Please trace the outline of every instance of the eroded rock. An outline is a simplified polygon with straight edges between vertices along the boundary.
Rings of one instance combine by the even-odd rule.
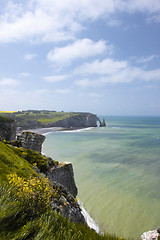
[[[144,232],[142,236],[141,234],[141,239],[144,240],[158,240],[159,234],[157,231],[158,230],[151,230],[153,231]]]
[[[56,182],[61,184],[74,196],[72,197],[76,197],[78,191],[75,183],[74,176],[73,168],[71,163],[65,162],[67,163],[60,164],[56,166],[54,166],[48,170],[46,175],[50,180],[52,182]]]
[[[81,212],[80,206],[79,205],[76,201],[75,199],[64,186],[59,183],[55,182],[52,182],[53,188],[56,190],[57,194],[56,198],[52,198],[50,205],[54,211],[58,212],[67,218],[74,222],[85,223],[85,221],[84,217]]]
[[[20,140],[23,148],[28,149],[34,150],[35,151],[41,154],[42,145],[45,139],[45,136],[41,135],[42,134],[38,134],[31,132],[29,132],[25,131],[27,132],[22,132],[21,135],[17,136],[17,140]]]

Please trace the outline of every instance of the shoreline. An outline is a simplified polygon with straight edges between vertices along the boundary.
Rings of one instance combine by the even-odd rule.
[[[45,135],[45,134],[57,131],[61,131],[65,128],[59,127],[52,127],[48,128],[38,128],[30,129],[26,129],[19,131],[18,130],[16,135],[19,135],[23,132],[32,132],[38,134]]]
[[[77,131],[82,130],[82,131],[86,129],[90,129],[91,127],[80,128],[78,127],[65,128],[61,127],[51,127],[49,128],[41,128],[25,130],[23,131],[29,131],[39,134],[45,135],[53,132],[60,131]],[[85,220],[90,229],[91,229],[95,230],[99,235],[103,234],[100,230],[99,226],[97,224],[87,211],[83,206],[83,203],[78,200],[79,207],[81,208],[81,212],[84,217]],[[46,153],[41,153],[44,155],[46,155]]]
[[[88,129],[93,128],[91,127],[72,127],[68,128],[62,127],[51,127],[47,128],[42,128],[30,129],[26,129],[21,131],[17,133],[17,135],[21,134],[23,132],[31,132],[44,135],[54,132],[61,131],[76,131]]]

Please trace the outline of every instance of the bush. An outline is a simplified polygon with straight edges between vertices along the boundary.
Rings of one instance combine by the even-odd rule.
[[[8,177],[9,182],[12,186],[12,191],[14,191],[20,203],[24,205],[35,214],[39,214],[40,212],[44,212],[46,209],[50,207],[49,203],[50,205],[51,198],[54,193],[53,189],[49,181],[45,178],[35,177],[31,177],[30,176],[28,180],[25,180],[17,175],[18,174],[9,174]]]
[[[12,147],[12,149],[16,155],[17,154],[20,158],[21,157],[26,160],[31,164],[36,164],[40,171],[45,173],[47,170],[47,165],[48,161],[47,158],[34,151],[29,149],[17,148]]]

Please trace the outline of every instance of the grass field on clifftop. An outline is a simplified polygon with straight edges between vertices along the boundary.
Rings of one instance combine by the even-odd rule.
[[[0,111],[0,115],[4,115],[7,117],[15,119],[17,122],[21,122],[29,120],[35,120],[43,124],[46,124],[50,122],[55,122],[61,120],[63,120],[76,115],[80,115],[78,113],[68,112],[62,112],[50,111],[44,110],[40,111],[36,110],[30,110],[28,111],[22,111],[14,112]]]

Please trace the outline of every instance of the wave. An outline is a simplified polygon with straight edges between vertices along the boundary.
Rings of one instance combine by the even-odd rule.
[[[90,228],[95,230],[98,234],[102,234],[102,233],[99,228],[95,221],[93,220],[89,214],[85,209],[83,206],[83,205],[79,200],[78,202],[80,206],[82,211],[82,215],[84,216],[85,220],[87,223],[87,224]]]
[[[86,131],[96,128],[94,127],[87,127],[89,128],[84,128],[71,130],[66,130],[62,131],[67,133],[68,132],[74,133],[75,132],[79,132]]]

